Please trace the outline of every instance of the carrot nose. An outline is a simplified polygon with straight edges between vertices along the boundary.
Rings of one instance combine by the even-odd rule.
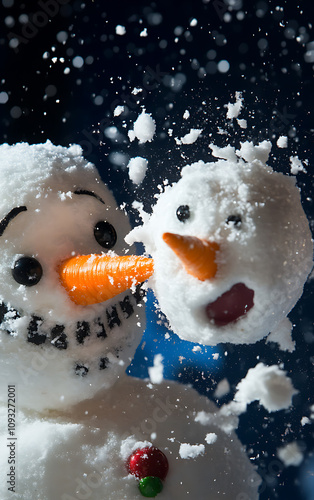
[[[175,253],[180,259],[188,273],[202,281],[213,278],[216,274],[217,271],[216,254],[219,249],[219,245],[217,243],[199,239],[200,238],[189,236],[184,236],[172,233],[163,233],[163,239],[166,243]]]
[[[153,272],[153,259],[139,256],[111,256],[107,254],[93,254],[91,255],[85,255],[75,256],[66,260],[59,265],[58,272],[61,283],[67,291],[72,301],[79,305],[89,305],[99,303],[112,298],[136,284],[143,282],[151,276]]]

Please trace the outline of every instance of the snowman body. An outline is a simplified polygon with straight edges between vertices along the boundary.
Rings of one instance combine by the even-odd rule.
[[[155,497],[161,500],[172,500],[186,498],[233,500],[243,498],[258,499],[258,490],[260,479],[234,432],[227,433],[218,426],[219,422],[204,425],[198,417],[204,412],[216,421],[216,406],[191,388],[172,382],[166,382],[153,386],[147,382],[123,375],[109,391],[105,390],[92,399],[71,407],[65,412],[52,412],[40,415],[33,412],[19,410],[17,417],[17,477],[15,498],[22,500],[30,498],[34,500],[77,500],[90,498],[94,500],[139,500],[143,498],[138,487],[139,480],[128,472],[127,464],[130,455],[139,448],[153,445],[164,453],[169,463],[169,471],[163,482],[163,490]],[[0,455],[1,471],[0,494],[3,500],[13,498],[8,479],[7,449],[5,408],[1,417],[1,449],[7,452]],[[195,447],[197,453],[182,454],[183,446]]]

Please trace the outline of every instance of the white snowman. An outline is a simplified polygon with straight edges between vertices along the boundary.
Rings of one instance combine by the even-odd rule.
[[[300,194],[293,177],[276,172],[266,164],[271,148],[269,140],[255,146],[250,142],[243,143],[237,152],[233,147],[220,148],[212,146],[213,155],[220,159],[210,163],[198,162],[182,168],[182,178],[172,186],[166,186],[165,191],[160,195],[151,215],[141,227],[135,228],[127,238],[128,242],[143,241],[147,251],[154,259],[154,274],[150,281],[158,299],[161,310],[167,315],[171,327],[182,339],[209,345],[227,342],[236,344],[253,343],[273,332],[270,338],[278,342],[282,348],[293,349],[290,333],[285,318],[301,296],[304,284],[312,267],[313,249],[309,225],[301,205]]]
[[[145,325],[145,317],[140,284],[153,273],[152,259],[127,254],[123,239],[130,229],[127,219],[100,178],[94,166],[84,160],[80,146],[60,147],[48,142],[36,145],[21,144],[0,146],[0,297],[1,301],[0,358],[0,471],[0,498],[24,500],[118,500],[157,496],[162,500],[190,498],[258,499],[259,478],[235,434],[230,428],[224,428],[216,417],[217,407],[190,388],[174,383],[162,382],[158,385],[126,377],[125,370],[138,344]],[[212,415],[211,423],[201,418],[201,414]]]

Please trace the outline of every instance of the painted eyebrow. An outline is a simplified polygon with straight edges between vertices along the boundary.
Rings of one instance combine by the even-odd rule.
[[[99,195],[98,195],[93,191],[86,190],[84,189],[79,189],[81,190],[76,190],[75,189],[74,194],[83,195],[88,195],[94,197],[102,203],[105,204],[105,203]]]
[[[27,211],[27,207],[26,206],[22,206],[20,207],[14,207],[0,222],[0,237],[2,236],[6,228],[11,221],[21,212]]]

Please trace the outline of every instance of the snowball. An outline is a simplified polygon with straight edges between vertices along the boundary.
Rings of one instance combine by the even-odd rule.
[[[154,135],[156,130],[156,125],[155,121],[150,114],[146,113],[144,109],[138,117],[133,126],[133,130],[134,136],[138,139],[140,144],[152,141]],[[133,133],[132,136],[133,138]]]
[[[190,116],[190,112],[187,110],[185,110],[183,115],[183,119],[188,119]]]
[[[288,144],[288,140],[287,136],[281,136],[277,139],[277,143],[276,143],[279,148],[286,148]]]
[[[138,185],[144,180],[146,173],[148,164],[148,160],[144,158],[137,156],[138,157],[131,158],[127,166],[129,170],[129,176],[132,182]]]
[[[148,367],[148,371],[151,382],[155,384],[160,384],[163,380],[163,369],[164,369],[162,361],[163,361],[163,357],[161,354],[157,354],[154,358],[154,364],[152,367]]]
[[[180,139],[176,138],[176,143],[179,144],[191,144],[195,142],[197,142],[196,141],[202,132],[202,129],[191,129],[189,133],[182,137]]]
[[[237,91],[235,95],[236,101],[235,103],[229,103],[224,107],[227,107],[227,119],[231,119],[238,118],[239,115],[243,106],[243,102],[242,93]]]
[[[285,372],[281,370],[277,365],[267,366],[262,363],[260,363],[253,368],[249,370],[245,378],[241,380],[237,387],[237,392],[234,399],[237,402],[248,404],[257,399],[269,412],[276,411],[288,408],[292,403],[292,397],[299,392],[295,390],[289,377],[287,377]]]
[[[179,454],[182,459],[196,458],[200,455],[204,454],[205,450],[205,446],[202,444],[197,444],[193,445],[186,443],[181,443],[179,451]]]
[[[126,31],[126,28],[125,27],[121,25],[117,25],[115,29],[116,34],[121,36],[125,35]]]
[[[299,466],[302,462],[304,458],[303,454],[300,449],[297,443],[298,442],[292,442],[278,449],[277,450],[277,454],[280,459],[284,464],[286,467],[293,466]]]
[[[300,172],[306,173],[307,172],[302,162],[298,157],[299,156],[291,156],[290,159],[290,170],[292,175],[296,175]]]

